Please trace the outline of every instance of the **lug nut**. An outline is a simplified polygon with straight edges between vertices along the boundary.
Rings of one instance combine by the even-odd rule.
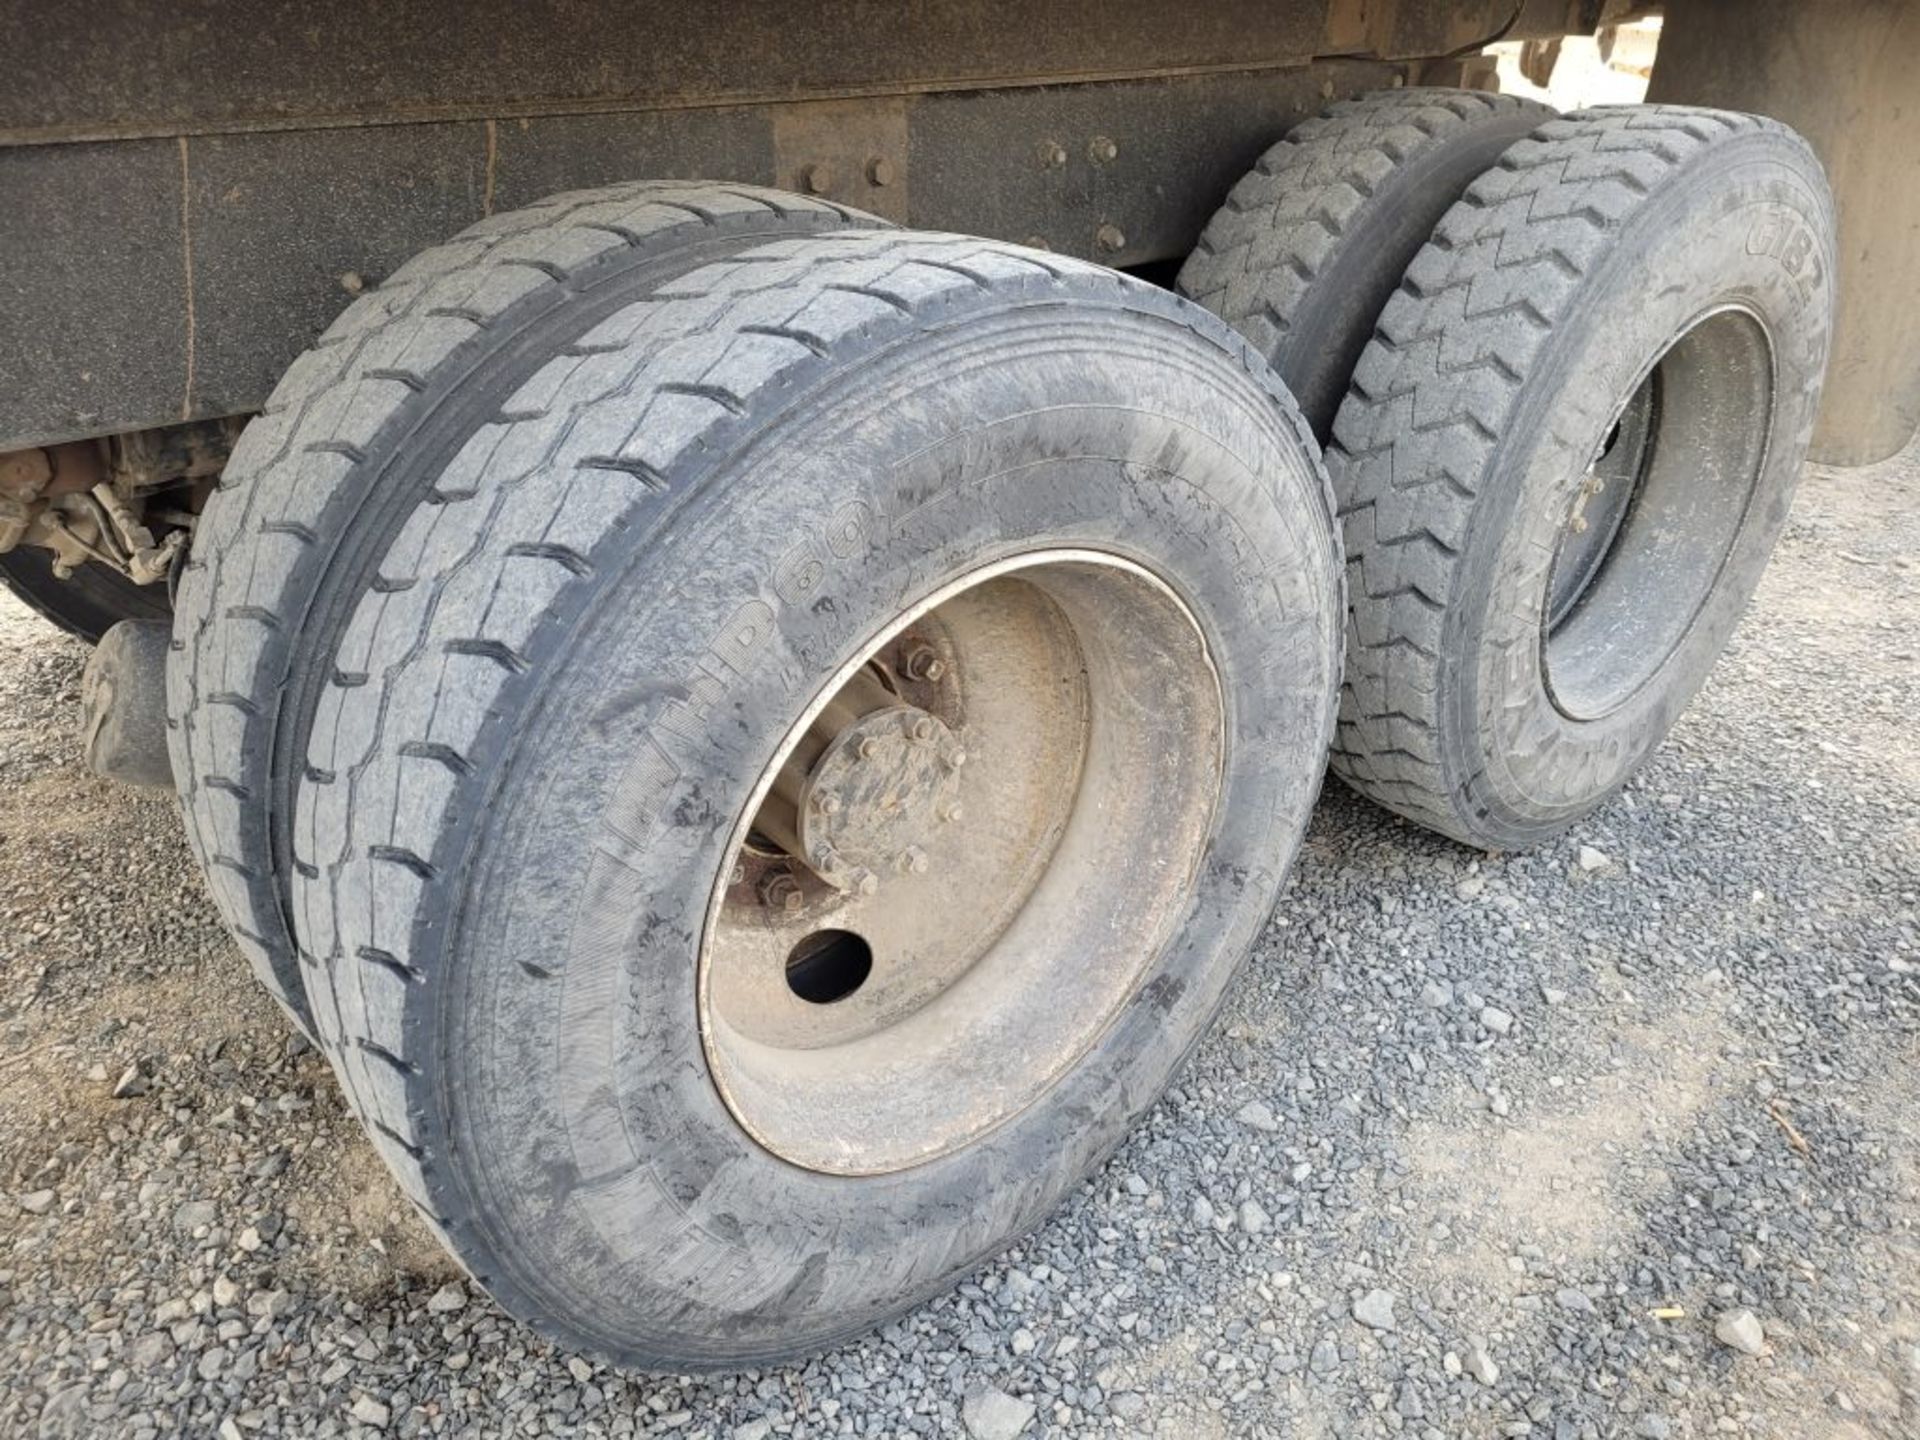
[[[899,866],[903,872],[918,874],[926,874],[930,867],[930,859],[919,846],[909,846],[899,857]]]
[[[947,806],[941,815],[941,819],[946,822],[958,822],[964,814],[962,804],[956,801]]]
[[[839,856],[831,846],[823,845],[815,849],[812,856],[814,868],[823,873],[828,873],[839,867]]]
[[[859,758],[865,760],[872,760],[878,756],[880,749],[880,745],[877,737],[869,736],[859,740],[856,752]]]
[[[894,171],[890,161],[883,157],[877,157],[869,161],[867,168],[867,177],[870,184],[877,188],[885,187],[893,183]]]
[[[833,177],[831,168],[824,164],[816,163],[806,167],[802,174],[803,185],[810,193],[822,194],[831,188]]]
[[[967,761],[967,753],[964,749],[956,748],[945,758],[949,769],[960,769]]]
[[[906,656],[903,667],[908,678],[915,680],[938,681],[945,673],[944,663],[930,647],[918,646]]]
[[[774,872],[764,879],[760,888],[761,897],[768,905],[790,912],[798,911],[804,905],[804,897],[797,882],[791,874],[784,872]]]
[[[812,807],[817,810],[823,815],[830,817],[840,813],[843,804],[837,795],[830,793],[822,793],[816,792],[811,798]]]
[[[931,740],[936,732],[933,720],[924,716],[913,721],[910,730],[911,735],[914,740],[923,742]]]
[[[879,882],[876,876],[870,871],[862,870],[854,877],[853,886],[856,892],[862,896],[871,896],[877,892]]]

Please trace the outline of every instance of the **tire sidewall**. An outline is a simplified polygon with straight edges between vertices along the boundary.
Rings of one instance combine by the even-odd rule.
[[[736,1366],[857,1333],[924,1296],[1037,1222],[1123,1135],[1204,1031],[1287,870],[1320,780],[1339,665],[1337,548],[1312,453],[1223,342],[1195,345],[1176,301],[1130,306],[977,310],[896,344],[760,421],[648,531],[627,534],[590,611],[554,614],[523,684],[544,700],[523,724],[499,726],[478,763],[498,786],[444,834],[441,852],[469,900],[459,914],[426,914],[415,942],[461,959],[449,982],[410,1000],[408,1026],[428,1026],[442,1105],[425,1123],[441,1214],[489,1217],[451,1224],[457,1248],[513,1310],[593,1320],[601,1348],[621,1357]],[[1205,632],[1227,704],[1224,794],[1188,913],[1132,998],[1085,1058],[1036,1103],[961,1151],[891,1175],[848,1180],[799,1169],[762,1150],[738,1127],[711,1082],[697,1029],[696,958],[707,906],[745,796],[816,687],[901,612],[961,574],[1023,550],[1067,545],[1105,550],[1140,563],[1180,593]]]
[[[1729,143],[1634,213],[1606,259],[1559,318],[1543,364],[1531,372],[1486,474],[1497,489],[1482,497],[1463,557],[1464,603],[1453,604],[1441,650],[1442,692],[1454,700],[1442,723],[1449,784],[1482,833],[1516,849],[1551,836],[1616,792],[1660,742],[1699,687],[1741,618],[1786,517],[1815,418],[1829,340],[1834,256],[1824,249],[1824,186],[1809,157],[1803,169],[1782,156],[1779,137],[1765,133]],[[1658,357],[1696,321],[1728,305],[1746,310],[1766,329],[1775,371],[1768,431],[1751,502],[1710,592],[1676,647],[1630,697],[1604,715],[1575,720],[1555,705],[1543,668],[1545,598],[1557,541],[1586,468],[1622,405]],[[1781,245],[1781,234],[1808,236],[1807,245]]]

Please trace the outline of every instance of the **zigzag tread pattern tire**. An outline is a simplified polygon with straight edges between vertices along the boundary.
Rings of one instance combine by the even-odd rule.
[[[1327,453],[1346,540],[1350,606],[1346,677],[1332,768],[1349,785],[1413,821],[1477,847],[1508,850],[1548,841],[1623,786],[1672,725],[1736,625],[1784,519],[1817,407],[1830,339],[1834,266],[1832,202],[1818,160],[1786,126],[1754,116],[1675,106],[1625,106],[1590,111],[1545,123],[1472,184],[1407,270],[1355,372]],[[1649,632],[1621,619],[1601,643],[1558,660],[1546,608],[1557,544],[1630,394],[1659,380],[1669,398],[1621,531],[1595,581],[1614,585],[1579,604],[1648,619]],[[1729,339],[1720,369],[1746,385],[1718,416],[1686,396],[1709,393],[1685,347],[1717,321]],[[1627,675],[1601,703],[1571,704],[1553,668],[1604,663]],[[1641,574],[1662,545],[1704,535],[1697,575],[1661,586]],[[1691,478],[1662,471],[1665,444],[1695,468]],[[1767,353],[1743,382],[1735,359]],[[1691,511],[1670,497],[1692,487]]]
[[[981,239],[891,232],[781,242],[705,269],[597,327],[477,427],[433,497],[396,536],[340,648],[341,671],[317,710],[296,824],[298,929],[324,982],[312,986],[322,1043],[400,1184],[471,1271],[509,1310],[563,1340],[645,1366],[740,1366],[829,1344],[900,1311],[1029,1226],[1111,1146],[1203,1031],[1243,941],[1261,921],[1315,796],[1339,661],[1340,575],[1328,493],[1299,413],[1253,354],[1199,309],[1110,271]],[[1078,1078],[971,1147],[899,1174],[835,1182],[772,1158],[712,1112],[716,1101],[683,993],[695,969],[634,948],[695,939],[659,917],[710,891],[713,877],[654,875],[730,804],[724,774],[688,773],[698,803],[642,806],[629,787],[670,783],[630,737],[651,697],[612,677],[612,646],[636,645],[633,673],[663,675],[708,644],[689,587],[731,608],[789,583],[801,592],[772,633],[809,625],[941,561],[910,528],[870,527],[871,551],[846,540],[842,590],[829,591],[816,564],[763,563],[830,515],[829,536],[913,492],[884,465],[814,462],[785,426],[816,425],[861,446],[890,418],[911,434],[973,434],[985,402],[1026,424],[1055,425],[1053,397],[1120,387],[1086,424],[1146,425],[1154,403],[1221,425],[1269,458],[1235,492],[1266,535],[1286,534],[1299,565],[1255,570],[1293,599],[1215,653],[1228,685],[1251,664],[1268,690],[1286,675],[1287,700],[1242,707],[1244,773],[1277,790],[1231,808],[1218,833],[1255,835],[1267,870],[1245,883],[1224,861],[1200,883],[1232,891],[1230,930],[1213,920],[1182,941],[1213,957],[1200,975],[1099,1042],[1114,1073]],[[1166,473],[1100,464],[1144,504],[1138,543],[1190,544],[1158,517],[1179,492]],[[700,685],[725,724],[699,726],[699,746],[721,746],[765,720],[715,687],[745,670],[708,661]],[[644,844],[599,827],[584,881],[570,858],[610,789],[620,815],[657,814]],[[1107,507],[1022,480],[1020,491],[1090,533],[1119,523]],[[1222,546],[1205,583],[1234,594],[1265,588]],[[738,684],[811,685],[770,660]],[[618,786],[587,790],[604,744]],[[971,504],[951,524],[990,525],[998,507]],[[927,345],[960,347],[952,364],[920,364]],[[1178,469],[1177,443],[1156,438],[1149,454]],[[1081,427],[1063,441],[1111,454]],[[598,1117],[618,1103],[632,1118],[609,1129]],[[631,987],[675,997],[652,1010]]]
[[[1178,290],[1225,319],[1263,353],[1294,394],[1317,437],[1325,444],[1354,364],[1406,268],[1443,214],[1502,151],[1557,112],[1529,99],[1461,89],[1414,88],[1379,92],[1336,103],[1288,132],[1229,193],[1179,274]]]
[[[422,252],[350,306],[292,366],[242,435],[199,523],[180,585],[168,684],[170,746],[189,837],[217,907],[259,979],[303,1030],[312,1024],[286,907],[292,794],[314,699],[332,671],[332,649],[382,550],[463,437],[446,434],[446,398],[455,387],[511,390],[556,347],[607,309],[733,246],[776,236],[883,222],[829,203],[749,186],[641,180],[567,194],[480,221],[447,243]]]

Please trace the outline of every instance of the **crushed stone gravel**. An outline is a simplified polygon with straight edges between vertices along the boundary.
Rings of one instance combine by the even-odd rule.
[[[1530,855],[1482,855],[1424,834],[1329,785],[1295,876],[1214,1033],[1138,1134],[1042,1229],[948,1294],[878,1333],[790,1368],[715,1378],[626,1375],[539,1342],[470,1288],[413,1217],[344,1109],[328,1069],[254,988],[203,896],[169,799],[96,782],[80,767],[74,721],[82,648],[0,599],[0,1375],[0,1436],[644,1436],[731,1440],[794,1436],[1553,1437],[1898,1437],[1920,1432],[1920,662],[1920,450],[1866,472],[1811,471],[1762,596],[1706,690],[1640,779],[1562,842]]]

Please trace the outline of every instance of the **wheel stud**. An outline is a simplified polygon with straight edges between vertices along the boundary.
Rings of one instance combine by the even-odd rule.
[[[919,846],[909,846],[898,858],[899,867],[904,873],[926,874],[930,868],[930,860],[926,853]]]
[[[941,819],[945,822],[957,822],[963,817],[963,805],[957,801],[950,804],[941,812]]]
[[[935,733],[934,723],[930,718],[922,717],[912,723],[910,732],[913,739],[917,741],[924,742],[932,739]]]
[[[873,760],[879,755],[880,747],[879,740],[871,735],[860,740],[856,753],[861,760]]]
[[[877,892],[879,880],[870,870],[861,869],[853,878],[853,889],[861,896],[871,896]]]

